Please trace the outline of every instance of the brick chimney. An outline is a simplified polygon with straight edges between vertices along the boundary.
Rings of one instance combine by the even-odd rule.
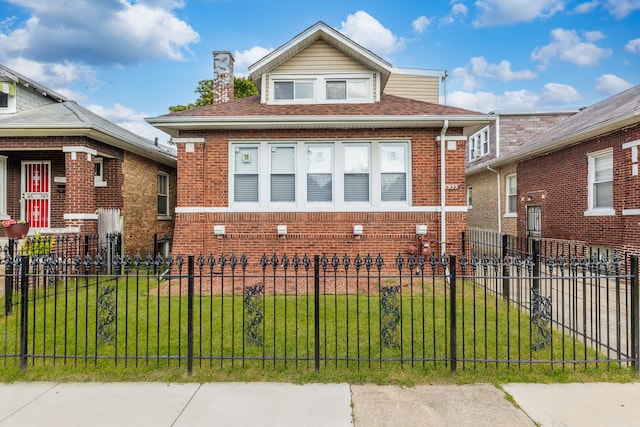
[[[214,104],[218,104],[230,101],[234,99],[234,59],[230,51],[213,51],[214,82],[213,89]]]

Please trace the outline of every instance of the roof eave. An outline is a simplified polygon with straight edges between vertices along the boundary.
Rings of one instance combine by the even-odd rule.
[[[443,126],[445,120],[449,121],[449,127],[475,128],[479,125],[485,125],[496,119],[485,115],[408,115],[404,116],[274,116],[202,117],[158,117],[145,119],[148,123],[173,136],[178,136],[180,130],[227,129],[239,130],[246,129],[307,129],[340,128],[344,129],[367,128],[438,128]]]
[[[76,136],[87,137],[107,144],[145,157],[166,165],[175,167],[177,164],[177,157],[151,148],[147,149],[138,145],[131,143],[120,138],[95,126],[88,125],[86,126],[44,125],[37,126],[9,127],[0,125],[0,137],[4,136],[11,137],[26,137],[30,136],[35,137],[58,136]]]

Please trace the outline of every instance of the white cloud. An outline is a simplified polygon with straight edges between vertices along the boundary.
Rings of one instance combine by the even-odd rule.
[[[493,93],[484,91],[474,92],[455,91],[447,95],[447,101],[448,105],[456,106],[462,108],[485,113],[499,109],[510,109],[521,110],[534,109],[539,102],[540,96],[525,90],[520,91],[512,92],[505,91],[502,95],[497,95]]]
[[[456,18],[461,17],[467,15],[468,11],[467,7],[462,3],[451,0],[452,5],[451,12],[447,15],[439,19],[439,26],[442,27],[451,24],[455,22]]]
[[[387,57],[392,54],[401,51],[405,48],[405,40],[396,36],[388,29],[384,27],[381,23],[364,11],[359,11],[348,16],[346,21],[342,21],[339,31],[362,46],[381,56]]]
[[[174,16],[173,9],[183,6],[181,1],[164,0],[131,2],[127,0],[103,2],[89,2],[82,0],[49,0],[45,2],[30,0],[10,0],[16,5],[27,9],[32,16],[21,24],[15,20],[3,27],[1,54],[10,57],[20,56],[37,62],[46,63],[65,61],[95,65],[107,63],[130,64],[164,58],[181,59],[189,45],[199,40],[199,35],[186,22]]]
[[[531,55],[532,59],[540,62],[540,67],[544,69],[550,60],[557,57],[561,60],[573,63],[579,66],[588,66],[597,64],[598,61],[612,55],[611,49],[598,47],[594,42],[604,37],[600,32],[595,31],[583,33],[584,39],[574,30],[567,30],[560,28],[551,31],[551,43],[542,47],[534,49]]]
[[[625,46],[625,49],[631,53],[640,54],[640,38],[636,39],[634,39],[629,41]]]
[[[592,11],[600,4],[600,0],[593,0],[593,1],[581,3],[574,8],[573,12],[579,14],[583,14],[588,13]]]
[[[491,92],[481,91],[472,92],[460,91],[456,91],[452,92],[447,95],[447,104],[450,105],[486,113],[497,110],[546,110],[560,106],[568,106],[577,101],[582,97],[572,86],[561,84],[549,83],[544,85],[539,93],[527,90],[510,91],[506,91],[501,94],[495,94]]]
[[[618,93],[623,91],[633,86],[631,83],[623,79],[612,74],[604,74],[595,80],[594,89],[599,93],[605,96],[611,96]]]
[[[418,33],[423,33],[428,27],[432,22],[434,18],[428,18],[424,16],[421,16],[417,18],[412,22],[412,28]]]
[[[624,18],[630,14],[634,11],[640,9],[640,0],[607,0],[605,3],[605,8],[609,11],[611,15],[618,19]]]
[[[159,142],[164,143],[170,139],[169,135],[150,125],[143,120],[150,115],[136,111],[119,103],[115,103],[112,107],[104,107],[100,105],[93,104],[88,106],[87,109],[112,122],[126,129],[135,134],[153,141],[157,136]]]
[[[451,12],[453,16],[464,15],[466,15],[468,11],[467,7],[462,3],[453,3]]]
[[[486,78],[495,79],[502,82],[508,82],[520,80],[531,80],[536,78],[537,74],[528,70],[516,71],[511,70],[511,62],[504,60],[497,64],[488,63],[484,57],[474,57],[463,67],[457,67],[452,72],[453,78],[457,78],[462,80],[464,89],[473,90],[479,89],[482,85],[477,78]]]
[[[537,18],[545,18],[550,17],[565,9],[563,1],[557,0],[538,0],[534,1],[528,0],[478,0],[474,4],[479,11],[478,17],[474,22],[475,27],[484,27],[513,24],[519,22],[526,22],[531,21]]]
[[[540,102],[545,105],[555,106],[558,105],[566,105],[571,104],[579,100],[581,96],[576,89],[569,85],[556,83],[548,83],[543,86],[543,88],[540,94]]]
[[[250,49],[242,51],[235,51],[234,56],[234,74],[238,77],[245,77],[248,73],[248,67],[256,62],[261,59],[273,50],[272,48],[264,48],[259,46],[255,46]]]

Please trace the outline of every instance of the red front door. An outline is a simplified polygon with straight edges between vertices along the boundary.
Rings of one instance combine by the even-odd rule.
[[[22,163],[22,197],[24,201],[24,214],[25,218],[33,228],[50,228],[50,162],[46,161],[26,161]]]

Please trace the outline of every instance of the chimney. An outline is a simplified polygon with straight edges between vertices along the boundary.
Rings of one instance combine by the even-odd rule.
[[[214,76],[213,95],[214,99],[213,103],[218,104],[230,101],[234,99],[234,59],[230,51],[213,51]]]

